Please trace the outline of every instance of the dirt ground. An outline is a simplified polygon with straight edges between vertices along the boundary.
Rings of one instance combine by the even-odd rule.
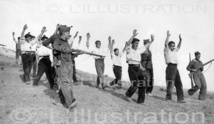
[[[23,73],[22,68],[13,64],[14,60],[5,57],[1,57],[0,72],[0,124],[136,124],[204,124],[214,124],[214,93],[208,93],[205,101],[201,101],[197,100],[198,92],[192,96],[188,96],[185,90],[185,99],[188,103],[180,104],[176,103],[176,96],[174,92],[173,97],[173,101],[164,101],[165,94],[164,88],[159,87],[155,87],[153,91],[153,96],[146,96],[145,104],[143,105],[136,103],[137,93],[132,97],[134,101],[128,102],[124,96],[127,87],[123,87],[123,89],[117,90],[109,89],[103,90],[94,88],[96,76],[92,74],[86,73],[79,71],[77,75],[78,79],[83,79],[80,81],[83,85],[74,86],[74,91],[78,104],[73,110],[69,111],[62,106],[53,104],[53,100],[58,98],[57,93],[49,89],[49,85],[45,76],[43,76],[38,87],[32,87],[32,84],[28,85],[23,82],[20,77]],[[107,78],[106,81],[109,82],[113,78]]]

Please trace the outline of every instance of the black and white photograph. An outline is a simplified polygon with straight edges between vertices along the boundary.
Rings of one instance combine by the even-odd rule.
[[[1,27],[0,48],[0,124],[214,124],[214,64],[214,48],[214,5],[214,1],[210,0],[59,0],[0,0],[0,23]]]

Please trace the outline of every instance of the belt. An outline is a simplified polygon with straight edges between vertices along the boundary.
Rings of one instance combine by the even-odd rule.
[[[41,57],[46,58],[50,56],[38,56]]]
[[[122,67],[117,65],[113,65],[113,67],[118,67],[122,68]]]
[[[130,67],[140,67],[140,64],[129,64]]]
[[[177,66],[177,64],[173,63],[169,63],[166,65],[173,65]]]
[[[32,53],[34,51],[22,51],[22,54]]]

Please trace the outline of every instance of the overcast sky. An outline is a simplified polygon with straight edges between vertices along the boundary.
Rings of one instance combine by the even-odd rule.
[[[182,81],[185,88],[190,88],[190,81],[188,77],[188,71],[186,71],[186,67],[189,61],[189,53],[191,53],[193,59],[195,51],[200,51],[202,54],[201,60],[204,62],[214,58],[214,48],[213,50],[214,42],[214,16],[214,2],[211,0],[135,0],[74,0],[63,0],[59,1],[49,0],[0,0],[0,6],[1,10],[0,17],[1,19],[0,23],[3,30],[0,30],[1,36],[0,44],[6,44],[8,48],[15,49],[15,45],[12,39],[12,32],[16,32],[16,37],[20,36],[24,24],[28,25],[27,32],[37,36],[40,32],[43,26],[47,26],[47,32],[45,33],[48,37],[52,35],[57,23],[74,26],[71,31],[72,36],[77,30],[82,37],[82,46],[85,46],[86,35],[87,31],[91,33],[91,45],[94,45],[94,40],[101,40],[103,47],[107,46],[108,40],[107,41],[108,36],[112,36],[116,42],[115,47],[122,49],[125,42],[131,37],[133,29],[137,29],[139,33],[137,37],[141,40],[150,38],[151,33],[155,35],[155,41],[151,46],[153,57],[154,68],[155,84],[165,86],[165,70],[166,66],[164,61],[163,48],[167,30],[170,30],[171,34],[170,40],[172,40],[178,43],[178,37],[181,33],[183,41],[179,52],[180,58],[180,63],[178,67],[180,71]],[[76,58],[78,69],[92,73],[95,73],[94,60],[92,57],[83,55]],[[214,91],[214,79],[213,75],[214,71],[214,66],[212,66],[204,73],[208,86],[208,90]],[[112,69],[112,63],[109,55],[106,58],[105,75],[114,76]],[[125,61],[125,56],[123,56],[123,80],[129,80],[127,70],[127,65]],[[208,65],[205,70],[210,66]]]

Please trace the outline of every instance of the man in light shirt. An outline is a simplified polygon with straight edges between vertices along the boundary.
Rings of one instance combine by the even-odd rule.
[[[146,85],[144,79],[145,77],[143,73],[145,70],[140,63],[141,61],[141,54],[146,51],[146,49],[150,46],[153,41],[149,42],[141,47],[139,49],[138,46],[140,40],[136,38],[134,38],[138,35],[137,30],[134,30],[133,33],[132,37],[129,40],[127,44],[127,48],[126,50],[127,56],[127,61],[129,66],[128,68],[128,72],[131,83],[132,83],[125,94],[128,101],[129,101],[133,100],[131,98],[132,96],[138,88],[138,96],[137,103],[142,104],[144,103],[145,99],[145,95]],[[153,34],[152,36],[154,37]]]
[[[105,57],[108,52],[109,48],[105,49],[106,48],[101,48],[101,41],[97,40],[96,42],[95,40],[95,47],[93,48],[88,48],[90,47],[89,43],[90,35],[91,34],[87,33],[87,39],[86,44],[87,48],[91,50],[92,52],[93,53],[98,54],[104,56],[102,57],[94,56],[95,62],[95,66],[97,73],[97,82],[96,87],[98,88],[101,83],[101,85],[102,89],[106,89],[105,88],[109,86],[106,83],[105,85],[104,78],[104,73],[105,65],[104,63]]]
[[[113,62],[113,71],[116,79],[111,82],[110,81],[110,86],[114,86],[116,88],[122,88],[121,77],[122,79],[122,64],[121,60],[124,53],[126,49],[126,45],[120,53],[118,48],[114,48],[113,50],[114,43],[115,44],[114,40],[112,40],[112,42],[110,37],[109,39],[110,44],[111,42],[110,49],[111,58]],[[127,43],[126,44],[127,46]]]
[[[19,64],[19,62],[21,54],[21,50],[20,41],[20,37],[18,37],[18,41],[16,41],[15,36],[15,32],[13,32],[12,35],[13,35],[13,39],[16,44],[16,64]]]
[[[40,34],[36,39],[32,40],[32,35],[28,33],[29,34],[23,35],[25,34],[25,30],[28,28],[27,25],[24,25],[21,35],[20,41],[22,54],[21,57],[22,55],[23,69],[24,73],[23,77],[24,83],[25,81],[28,85],[29,84],[31,79],[30,78],[30,74],[32,66],[32,61],[33,63],[32,56],[32,45],[34,45],[38,40],[39,39],[41,38],[43,34],[46,30],[46,29],[47,28],[43,27]]]
[[[181,40],[181,35],[179,35],[179,43],[176,49],[175,46],[175,42],[171,41],[169,43],[169,38],[171,34],[169,33],[171,32],[167,31],[167,36],[165,42],[164,54],[166,65],[167,63],[166,74],[166,82],[167,86],[166,95],[166,101],[168,100],[172,100],[172,91],[175,85],[176,89],[177,95],[177,102],[180,103],[185,103],[184,98],[182,82],[181,81],[179,72],[177,68],[178,62],[178,58],[177,53],[179,50],[181,46],[182,38]]]
[[[38,84],[40,80],[40,79],[45,72],[47,78],[48,79],[50,88],[53,89],[54,87],[54,79],[56,75],[55,72],[53,65],[53,56],[52,49],[46,47],[42,45],[42,42],[39,42],[37,46],[37,50],[36,53],[38,57],[38,71],[36,77],[34,79],[33,85],[36,86],[38,86]],[[45,36],[43,36],[42,39],[42,41],[46,41],[44,40],[49,39]]]

